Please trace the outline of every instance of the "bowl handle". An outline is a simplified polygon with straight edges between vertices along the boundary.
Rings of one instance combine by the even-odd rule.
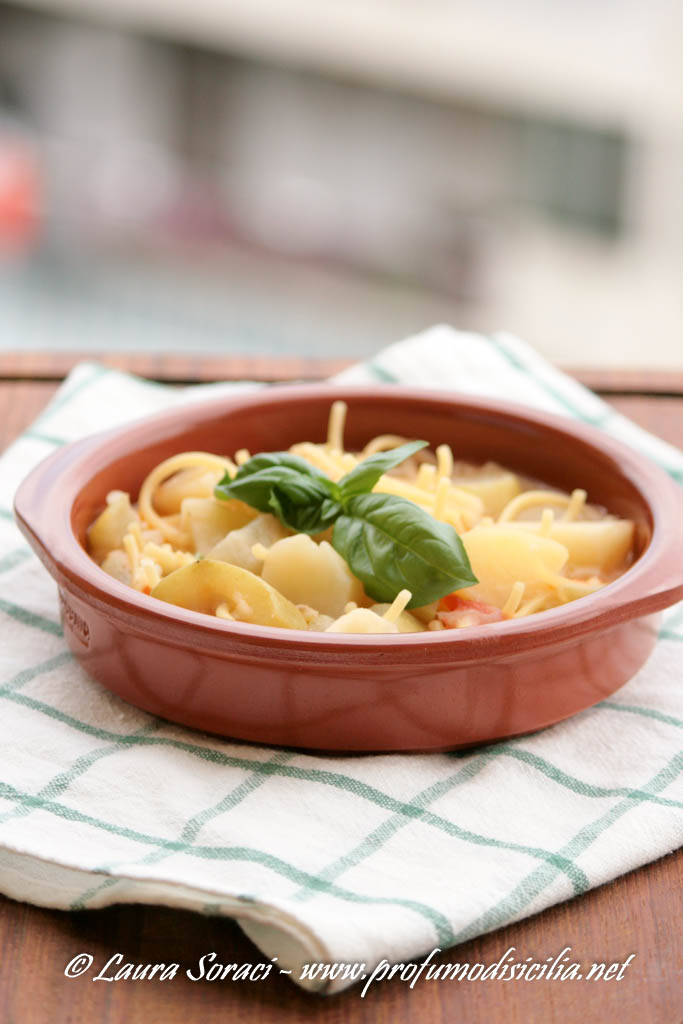
[[[71,532],[71,506],[73,498],[73,482],[70,478],[70,470],[80,459],[84,452],[101,444],[104,431],[97,435],[65,445],[41,461],[21,483],[14,497],[14,514],[17,525],[52,576],[61,575],[61,552],[66,538]]]

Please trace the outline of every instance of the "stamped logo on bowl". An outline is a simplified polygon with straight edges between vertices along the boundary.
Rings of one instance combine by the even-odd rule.
[[[80,615],[75,610],[67,600],[61,588],[59,591],[59,599],[62,616],[62,621],[65,627],[71,631],[84,647],[89,647],[90,643],[90,628],[86,620]]]

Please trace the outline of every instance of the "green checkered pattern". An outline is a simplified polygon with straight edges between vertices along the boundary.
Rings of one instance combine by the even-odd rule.
[[[463,753],[332,758],[243,745],[183,729],[128,706],[90,680],[68,652],[62,636],[55,587],[12,523],[11,496],[28,469],[62,443],[140,415],[251,385],[211,385],[175,390],[84,362],[74,370],[42,416],[0,460],[0,697],[4,754],[0,768],[0,888],[17,899],[68,910],[100,907],[115,902],[162,903],[235,918],[264,951],[295,972],[304,961],[359,962],[397,961],[449,946],[569,898],[679,847],[683,838],[683,604],[666,613],[658,645],[647,665],[614,697],[544,732]],[[439,327],[380,352],[374,360],[338,375],[343,383],[388,381],[491,395],[582,418],[633,445],[683,481],[683,454],[629,423],[518,340],[503,334],[487,339]],[[345,987],[338,979],[326,991]]]

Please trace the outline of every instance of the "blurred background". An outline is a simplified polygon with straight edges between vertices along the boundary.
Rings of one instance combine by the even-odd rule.
[[[561,364],[683,368],[683,4],[673,0],[250,0],[24,0],[0,6],[0,349],[237,353],[356,358],[437,321],[484,331],[509,329]]]

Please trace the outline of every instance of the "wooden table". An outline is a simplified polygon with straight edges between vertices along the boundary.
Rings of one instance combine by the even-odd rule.
[[[481,1021],[511,1024],[594,1024],[618,1020],[620,1024],[677,1024],[683,1020],[683,951],[680,926],[683,885],[683,854],[677,853],[543,913],[446,952],[437,961],[493,964],[512,946],[519,961],[532,954],[540,961],[571,946],[572,958],[589,967],[592,962],[622,962],[636,953],[621,981],[418,982],[414,989],[396,980],[375,984],[363,1000],[358,987],[329,1000],[304,993],[281,975],[258,984],[224,982],[193,984],[183,973],[205,953],[216,950],[223,962],[259,962],[262,957],[232,922],[159,907],[129,906],[74,913],[46,910],[0,898],[0,1023],[8,1024],[60,1024],[64,1022],[106,1022],[110,1024],[187,1024],[191,1022],[338,1022],[392,1024],[476,1024]],[[656,434],[680,446],[683,439],[683,373],[573,371],[577,377],[604,395],[610,404]],[[160,380],[263,379],[319,378],[341,367],[341,363],[289,360],[176,357],[119,356],[105,361]],[[10,442],[41,410],[76,357],[17,353],[0,356],[0,447]],[[92,985],[88,977],[68,981],[62,972],[73,956],[89,951],[101,965],[116,951],[133,963],[178,962],[183,969],[172,982],[127,981]]]

